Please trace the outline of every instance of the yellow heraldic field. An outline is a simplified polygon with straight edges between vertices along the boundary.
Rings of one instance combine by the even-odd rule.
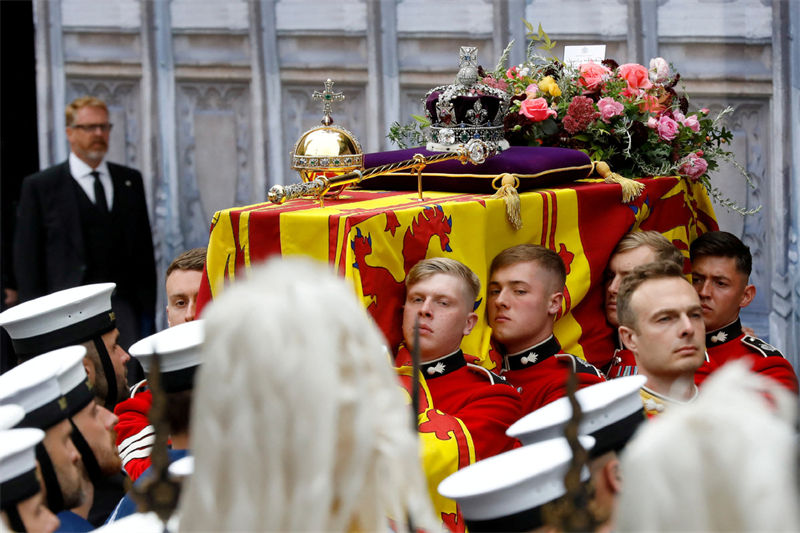
[[[436,410],[424,378],[421,373],[418,373],[420,386],[420,407],[418,415],[418,422],[423,470],[425,474],[432,503],[436,515],[450,531],[465,531],[456,502],[439,494],[437,488],[442,481],[457,470],[475,462],[475,451],[471,435],[461,420]],[[396,369],[410,401],[411,377],[414,370],[407,365]]]

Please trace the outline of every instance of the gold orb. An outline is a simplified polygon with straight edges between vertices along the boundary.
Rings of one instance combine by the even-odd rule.
[[[300,173],[303,182],[312,181],[317,175],[321,173],[328,177],[343,174],[350,171],[363,169],[363,154],[360,143],[351,132],[342,127],[331,125],[323,125],[310,129],[302,135],[295,145],[292,152],[292,168]]]

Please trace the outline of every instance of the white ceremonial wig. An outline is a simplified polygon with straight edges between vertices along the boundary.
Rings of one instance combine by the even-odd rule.
[[[688,404],[671,406],[665,413],[647,422],[626,448],[621,459],[623,486],[618,508],[617,531],[728,531],[747,532],[800,530],[800,512],[798,508],[798,466],[795,398],[779,385],[766,377],[749,371],[745,363],[732,362],[713,374],[704,384],[696,401]]]
[[[390,518],[403,530],[409,515],[415,527],[437,530],[420,462],[420,446],[412,427],[412,414],[391,365],[384,339],[349,286],[321,264],[298,258],[283,258],[252,269],[246,279],[231,284],[206,310],[206,338],[201,366],[196,381],[190,436],[196,465],[180,505],[181,531],[320,531],[387,531]]]

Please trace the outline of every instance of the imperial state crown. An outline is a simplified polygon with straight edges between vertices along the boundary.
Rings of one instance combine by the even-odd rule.
[[[428,132],[427,149],[433,151],[452,151],[474,139],[483,141],[501,151],[507,149],[509,145],[504,136],[503,119],[509,106],[509,98],[506,92],[479,82],[476,47],[461,47],[459,55],[460,68],[453,85],[433,87],[426,95],[424,101],[426,117],[432,122]]]

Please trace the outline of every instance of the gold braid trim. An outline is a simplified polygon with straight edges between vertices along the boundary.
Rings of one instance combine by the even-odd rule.
[[[640,195],[644,188],[644,184],[622,176],[619,174],[612,172],[608,164],[602,161],[594,161],[594,168],[595,172],[602,177],[606,183],[616,183],[621,185],[622,191],[622,199],[623,203],[629,203]]]
[[[495,177],[492,181],[492,185],[497,191],[491,198],[503,198],[505,203],[506,211],[506,217],[509,223],[517,230],[521,229],[522,223],[520,209],[520,200],[519,195],[516,189],[520,184],[519,178],[512,174],[504,173]],[[498,178],[502,180],[499,188],[497,185]]]

